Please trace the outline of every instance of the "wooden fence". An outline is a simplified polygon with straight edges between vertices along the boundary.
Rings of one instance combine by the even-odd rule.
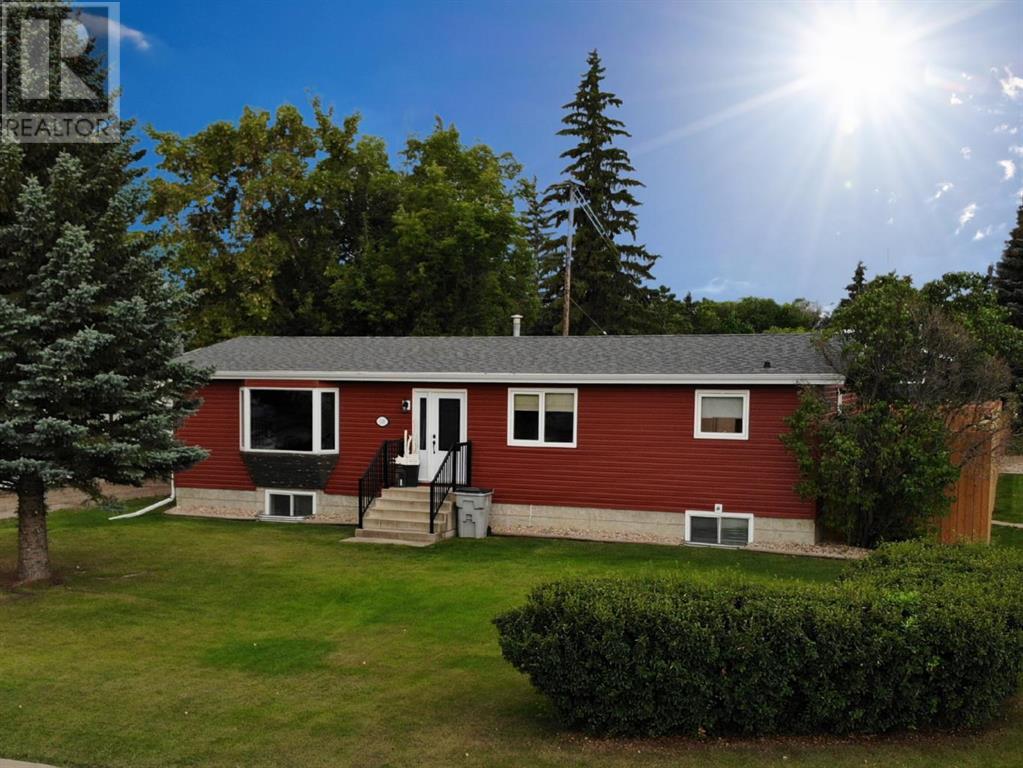
[[[992,518],[999,471],[998,464],[1010,437],[1011,417],[999,404],[987,404],[976,408],[983,408],[985,412],[979,420],[974,413],[964,414],[951,425],[956,434],[953,456],[956,463],[962,462],[960,478],[950,491],[953,500],[949,514],[939,519],[937,537],[943,543],[974,542],[990,543]],[[963,423],[979,422],[977,427],[957,430]]]

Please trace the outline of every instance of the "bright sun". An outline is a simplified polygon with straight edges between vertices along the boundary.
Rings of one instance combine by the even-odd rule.
[[[865,119],[882,120],[898,107],[899,100],[911,87],[911,40],[896,29],[873,5],[857,4],[844,12],[823,16],[806,32],[800,66],[807,85],[826,94],[831,107],[837,115],[840,130],[851,134]]]

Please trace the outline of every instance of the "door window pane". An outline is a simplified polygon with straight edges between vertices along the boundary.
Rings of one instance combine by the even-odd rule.
[[[320,446],[321,450],[332,451],[336,449],[337,418],[335,412],[335,392],[324,391],[320,393],[321,423],[321,431]]]
[[[739,434],[743,433],[743,410],[744,398],[740,396],[705,396],[700,399],[701,422],[700,431],[705,432]]]
[[[517,440],[539,440],[539,412],[540,396],[536,394],[514,394],[513,415],[514,420],[513,429],[513,437]]]
[[[250,432],[251,448],[268,450],[313,451],[312,392],[299,390],[250,390]]]
[[[749,520],[744,518],[735,518],[723,517],[720,522],[721,526],[720,541],[721,545],[742,546],[749,543]]]
[[[459,442],[460,432],[460,420],[461,400],[456,398],[438,398],[438,448],[442,451],[450,451]]]
[[[714,517],[704,516],[690,516],[690,541],[694,543],[707,544],[718,544],[718,519]]]
[[[427,420],[428,402],[427,398],[423,397],[419,399],[419,408],[418,412],[419,420],[419,450],[423,452],[427,451]]]
[[[574,439],[574,395],[570,393],[550,393],[545,396],[545,415],[544,434],[545,442],[560,443],[571,443]]]

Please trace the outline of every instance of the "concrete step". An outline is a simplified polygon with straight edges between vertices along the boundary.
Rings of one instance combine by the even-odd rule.
[[[445,531],[432,534],[420,531],[386,530],[363,528],[356,530],[353,540],[370,541],[384,543],[405,543],[422,546],[431,544],[454,535],[454,531]]]
[[[422,548],[430,546],[436,542],[430,541],[409,541],[402,539],[394,539],[365,535],[351,537],[344,539],[342,543],[357,544],[371,544],[396,545]]]
[[[429,519],[400,519],[384,517],[368,517],[364,518],[364,529],[377,531],[386,530],[420,532],[429,532]],[[435,531],[447,530],[449,526],[446,521],[437,520],[434,527]]]
[[[399,500],[387,498],[381,498],[376,500],[370,508],[370,511],[378,509],[400,512],[409,512],[413,513],[418,512],[428,516],[429,513],[429,503],[425,500],[421,502],[415,501]],[[453,506],[453,502],[447,501],[440,506],[439,513],[450,513]]]
[[[382,489],[381,494],[381,498],[388,498],[421,501],[429,499],[429,484],[413,487],[393,487]]]
[[[385,519],[419,521],[428,521],[430,516],[427,508],[408,509],[383,505],[375,505],[366,513],[366,519]],[[442,509],[436,516],[437,521],[445,521],[452,516],[450,509]]]

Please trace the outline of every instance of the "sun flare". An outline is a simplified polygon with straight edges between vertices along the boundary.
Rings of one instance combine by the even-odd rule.
[[[906,95],[912,84],[912,41],[873,5],[857,5],[845,12],[822,16],[806,31],[800,65],[806,85],[825,94],[843,132],[852,133],[865,119],[882,120],[897,107],[900,98]]]

